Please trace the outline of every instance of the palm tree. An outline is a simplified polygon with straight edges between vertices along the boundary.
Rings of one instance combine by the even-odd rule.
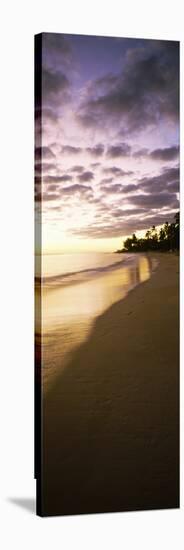
[[[135,233],[133,233],[132,236],[132,241],[134,244],[137,243],[137,238]]]
[[[158,239],[157,231],[155,225],[153,225],[151,231],[151,238],[155,240],[159,240]]]
[[[151,229],[147,230],[144,238],[137,239],[135,232],[132,235],[132,237],[127,238],[125,242],[122,250],[117,252],[125,251],[123,252],[134,252],[154,250],[160,250],[164,251],[173,250],[179,250],[179,212],[177,212],[174,217],[174,222],[169,224],[166,220],[165,225],[160,228],[159,235],[157,232],[155,225],[153,225]]]
[[[165,231],[163,227],[161,227],[159,234],[159,240],[160,242],[165,240],[166,236]]]
[[[148,229],[145,235],[146,239],[149,240],[150,240],[151,236],[151,231],[149,230]]]

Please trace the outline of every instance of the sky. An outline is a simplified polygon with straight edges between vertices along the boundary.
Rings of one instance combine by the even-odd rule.
[[[42,252],[49,253],[91,251],[114,251],[122,246],[123,239],[134,232],[139,235],[153,225],[158,225],[171,220],[178,209],[179,173],[179,42],[167,41],[43,33],[42,38],[42,112],[39,105],[35,105],[36,124],[35,188],[36,220],[38,224],[42,221]]]

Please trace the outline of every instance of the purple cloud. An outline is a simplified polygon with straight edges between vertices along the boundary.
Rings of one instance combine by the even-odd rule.
[[[109,158],[125,157],[129,156],[131,153],[131,147],[126,143],[121,143],[123,144],[119,144],[108,147],[106,154]]]
[[[104,146],[101,144],[99,144],[93,147],[88,147],[86,148],[86,152],[87,152],[91,155],[95,157],[98,157],[103,155],[104,151]]]
[[[162,148],[153,150],[150,154],[150,158],[151,158],[154,160],[170,161],[174,160],[178,157],[179,153],[179,147],[177,146],[174,146],[170,147]]]
[[[94,173],[91,171],[86,171],[84,172],[78,176],[78,180],[82,183],[83,182],[87,182],[92,181],[94,177]]]

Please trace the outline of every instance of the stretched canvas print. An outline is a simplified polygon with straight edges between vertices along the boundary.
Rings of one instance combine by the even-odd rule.
[[[179,507],[179,308],[178,303],[179,265],[179,42],[171,41],[43,33],[35,37],[35,415],[35,474],[37,485],[37,513],[42,516],[173,508]]]

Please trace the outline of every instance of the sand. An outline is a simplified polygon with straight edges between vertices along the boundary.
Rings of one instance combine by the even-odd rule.
[[[42,496],[41,508],[37,511],[42,515],[69,514],[179,507],[179,352],[178,257],[173,254],[156,254],[160,264],[149,280],[132,290],[126,298],[115,304],[96,320],[88,340],[75,352],[68,366],[60,375],[43,400],[43,467],[42,480],[38,480],[38,491]]]

